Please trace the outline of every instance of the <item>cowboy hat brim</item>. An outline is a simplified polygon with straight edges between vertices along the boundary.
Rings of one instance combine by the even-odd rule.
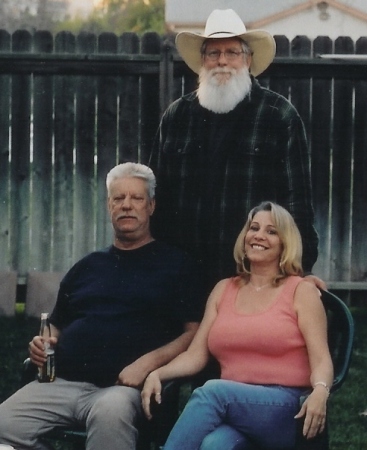
[[[178,33],[176,37],[176,46],[180,55],[185,62],[194,72],[198,74],[202,65],[202,59],[201,50],[203,42],[208,39],[215,39],[232,38],[236,37],[240,38],[246,42],[252,51],[252,59],[250,67],[250,73],[255,77],[262,73],[271,63],[275,56],[276,47],[274,39],[268,32],[261,30],[251,30],[241,34],[224,33],[222,32],[210,36],[205,36],[195,33],[186,31]]]

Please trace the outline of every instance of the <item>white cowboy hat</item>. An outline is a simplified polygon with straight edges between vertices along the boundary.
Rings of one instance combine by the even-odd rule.
[[[213,39],[238,37],[244,40],[248,45],[253,53],[250,71],[253,76],[261,74],[270,64],[274,59],[276,47],[274,39],[271,34],[263,30],[255,30],[247,31],[245,26],[241,19],[233,9],[220,10],[216,9],[210,14],[207,20],[204,34],[200,34],[186,31],[178,33],[176,37],[176,46],[179,53],[188,66],[195,72],[199,73],[202,63],[201,49],[203,42],[207,39]]]

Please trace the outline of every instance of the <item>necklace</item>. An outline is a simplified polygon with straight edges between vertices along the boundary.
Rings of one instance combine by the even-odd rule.
[[[264,288],[271,285],[271,283],[267,283],[263,285],[259,286],[255,286],[250,280],[249,283],[253,288],[256,292],[258,292]]]

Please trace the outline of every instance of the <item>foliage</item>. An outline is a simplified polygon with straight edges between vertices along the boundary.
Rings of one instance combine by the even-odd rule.
[[[165,33],[165,0],[100,0],[100,6],[96,7],[87,18],[78,16],[73,18],[66,16],[62,19],[56,15],[58,14],[52,7],[52,0],[34,0],[32,9],[14,5],[13,0],[0,0],[0,29],[5,29],[11,33],[18,29],[25,29],[31,32],[39,30],[48,30],[54,33],[62,31],[68,31],[77,34],[83,31],[98,34],[105,32],[112,32],[119,35],[124,32],[134,32],[141,35],[149,31],[153,31],[161,35]],[[63,7],[62,11],[67,11],[68,0],[58,0]]]
[[[55,10],[51,0],[34,0],[27,3],[15,4],[14,0],[0,0],[0,29],[4,29],[11,33],[19,29],[24,29],[33,32],[37,30],[43,30],[47,29],[52,31],[60,18],[57,16],[66,12],[68,5],[68,0],[58,0],[58,10]]]
[[[112,32],[118,35],[124,32],[134,32],[140,35],[151,30],[160,34],[165,34],[165,21],[164,17],[165,5],[164,0],[105,0],[103,7],[95,8],[91,15],[86,19],[77,18],[64,21],[57,24],[54,31],[59,31],[63,30],[70,31],[76,34],[82,31],[98,34],[102,32]]]

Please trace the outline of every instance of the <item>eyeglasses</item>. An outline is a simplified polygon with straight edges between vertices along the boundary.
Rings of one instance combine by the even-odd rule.
[[[234,50],[226,50],[223,52],[219,50],[210,50],[212,51],[205,52],[204,55],[207,58],[211,61],[217,61],[219,60],[221,55],[224,54],[225,58],[230,61],[233,61],[237,59],[241,54],[245,53],[244,51]]]

